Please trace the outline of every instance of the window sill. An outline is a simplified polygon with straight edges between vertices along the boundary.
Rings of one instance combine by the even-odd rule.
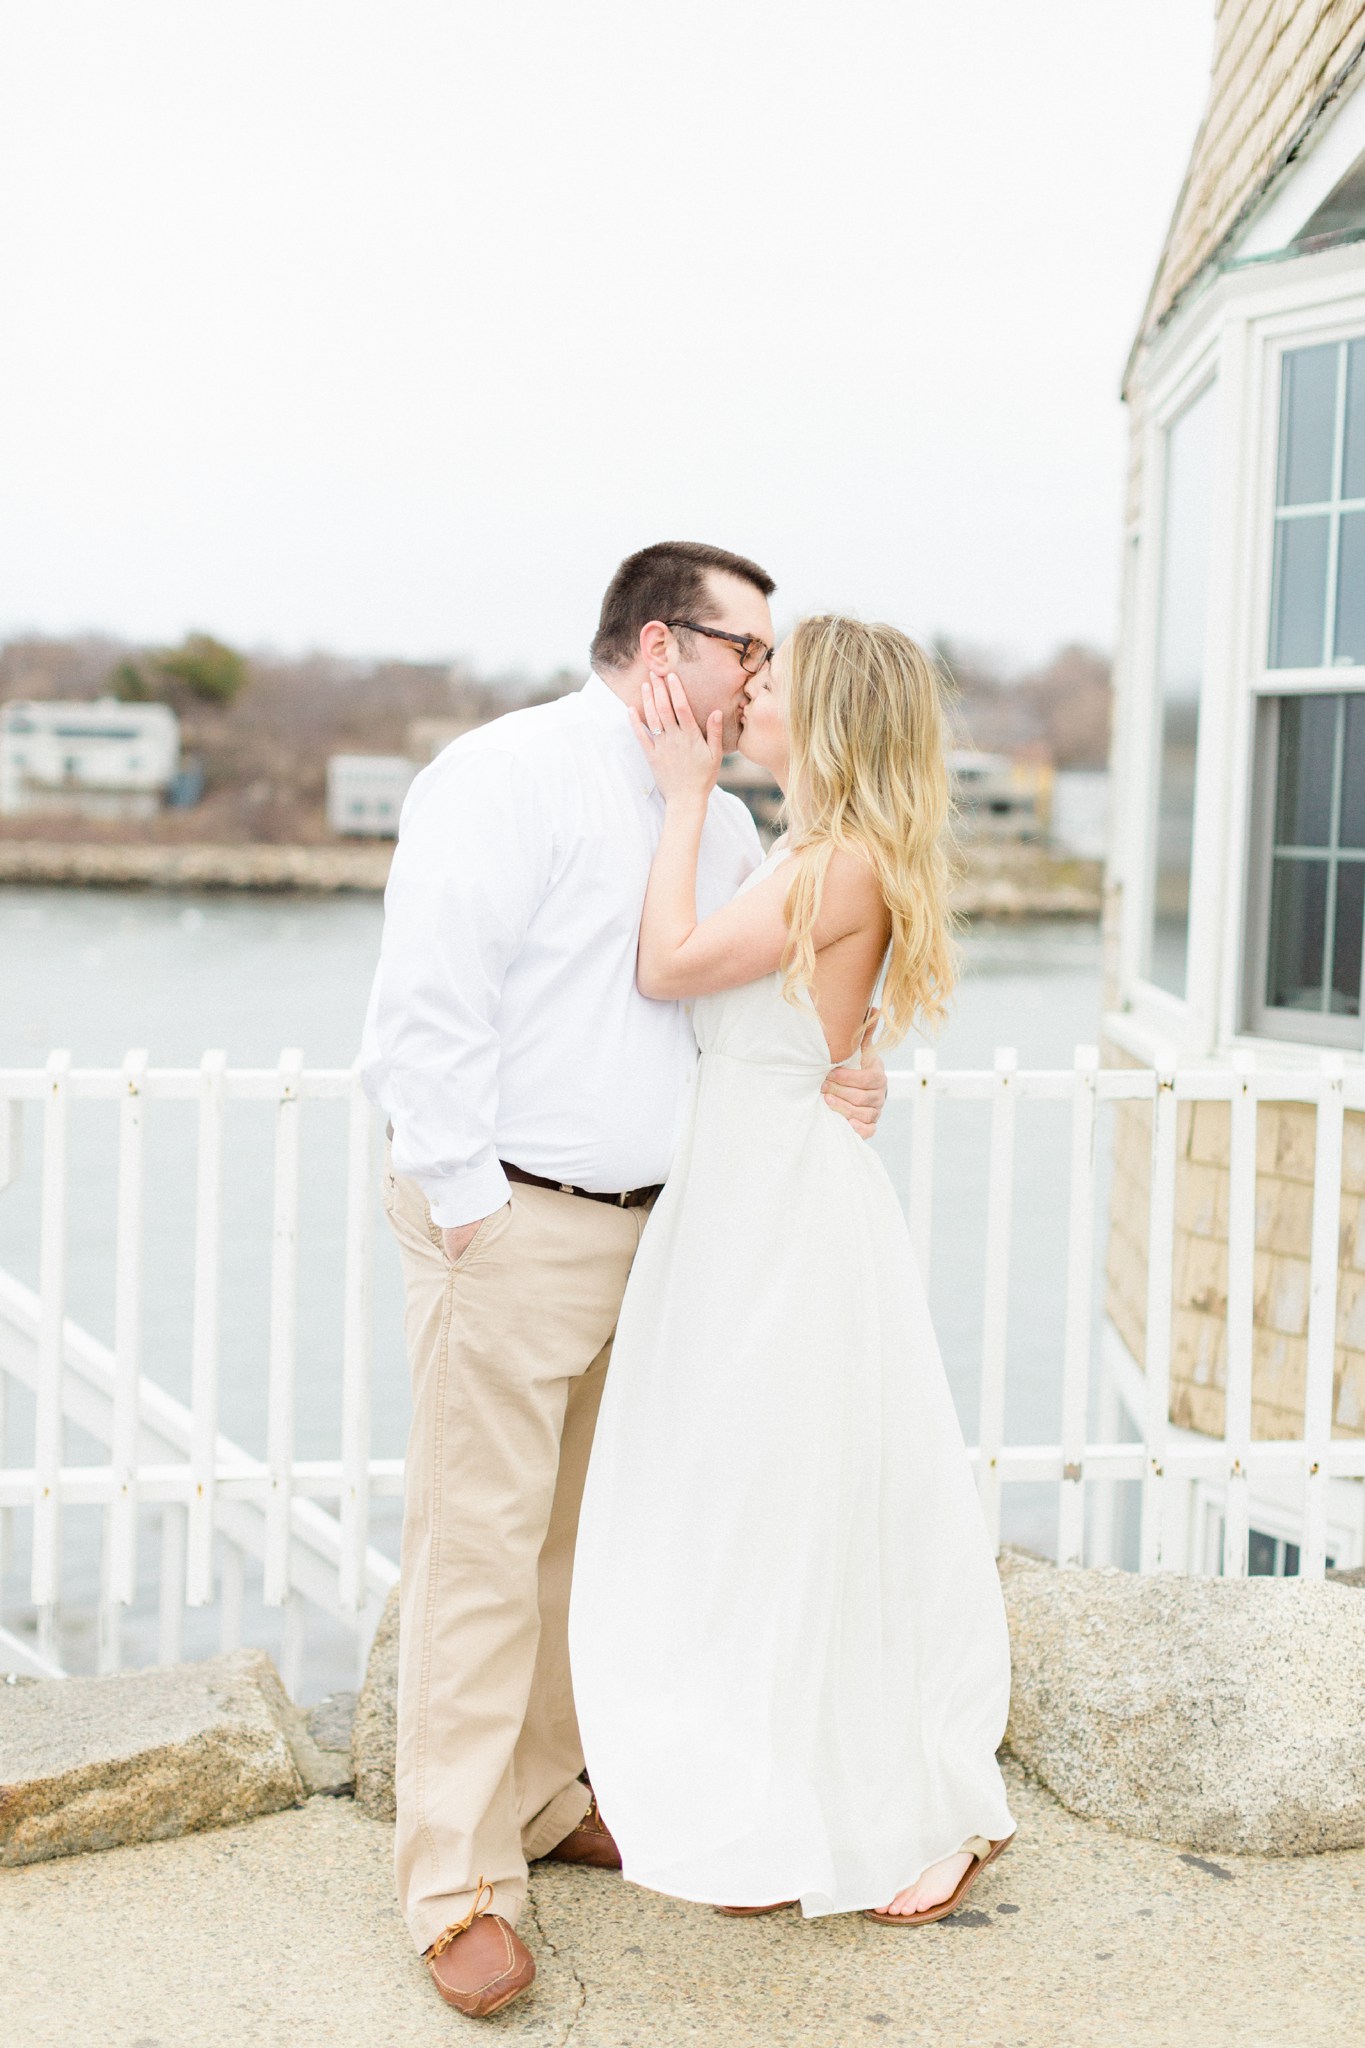
[[[1158,1020],[1131,1010],[1105,1012],[1102,1021],[1102,1037],[1146,1066],[1163,1068],[1225,1066],[1236,1053],[1251,1053],[1261,1065],[1292,1069],[1316,1068],[1325,1054],[1339,1054],[1349,1070],[1365,1069],[1365,1049],[1328,1042],[1319,1042],[1239,1032],[1219,1041],[1207,1053],[1194,1053],[1165,1031]]]

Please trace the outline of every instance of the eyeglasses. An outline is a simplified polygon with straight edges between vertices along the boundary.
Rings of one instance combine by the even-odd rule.
[[[774,649],[757,637],[741,635],[689,621],[676,619],[662,622],[672,629],[683,629],[728,642],[739,648],[742,671],[751,676],[757,675],[765,663],[771,660]]]

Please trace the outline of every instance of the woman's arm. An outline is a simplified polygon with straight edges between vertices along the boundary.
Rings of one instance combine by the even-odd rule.
[[[665,824],[651,870],[640,932],[637,979],[641,993],[655,999],[678,999],[719,991],[757,979],[779,968],[789,940],[785,909],[791,874],[778,871],[701,923],[696,914],[696,871],[707,805],[720,765],[720,713],[714,714],[704,735],[698,727],[676,676],[669,676],[666,687],[646,681],[643,687],[644,720],[632,710],[632,720],[666,803]],[[817,951],[879,920],[883,914],[879,885],[869,865],[855,855],[836,850],[829,862],[814,938]]]

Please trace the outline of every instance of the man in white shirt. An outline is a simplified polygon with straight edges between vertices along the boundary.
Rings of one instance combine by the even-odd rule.
[[[676,672],[700,724],[720,708],[727,751],[738,743],[750,679],[771,655],[770,577],[747,559],[693,543],[663,543],[630,556],[611,581],[582,691],[499,719],[453,743],[415,779],[404,805],[362,1055],[366,1088],[391,1119],[383,1198],[402,1253],[414,1411],[407,1456],[400,1603],[396,1868],[402,1910],[443,1998],[471,2016],[498,2010],[532,1981],[535,1963],[513,1930],[525,1898],[527,1862],[543,1856],[620,1867],[585,1782],[569,1674],[565,1625],[578,1507],[616,1319],[638,1239],[668,1165],[697,1060],[688,1005],[648,1001],[634,985],[639,916],[665,809],[628,722],[645,673]],[[762,858],[756,829],[741,802],[718,789],[712,796],[698,863],[698,914],[721,908]],[[876,1063],[831,1074],[826,1097],[866,1133],[880,1115],[886,1076]]]

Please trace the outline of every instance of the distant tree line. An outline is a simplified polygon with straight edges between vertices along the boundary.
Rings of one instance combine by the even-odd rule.
[[[190,632],[179,647],[117,662],[109,677],[112,693],[122,701],[140,702],[166,696],[165,682],[182,683],[197,700],[222,705],[230,704],[249,680],[247,659],[229,645],[204,632]]]
[[[1032,758],[1062,768],[1102,769],[1108,763],[1112,709],[1111,663],[1103,653],[1079,643],[1064,645],[1042,666],[1012,673],[989,655],[958,642],[939,639],[934,649],[949,685],[951,721],[959,744],[985,751]]]

